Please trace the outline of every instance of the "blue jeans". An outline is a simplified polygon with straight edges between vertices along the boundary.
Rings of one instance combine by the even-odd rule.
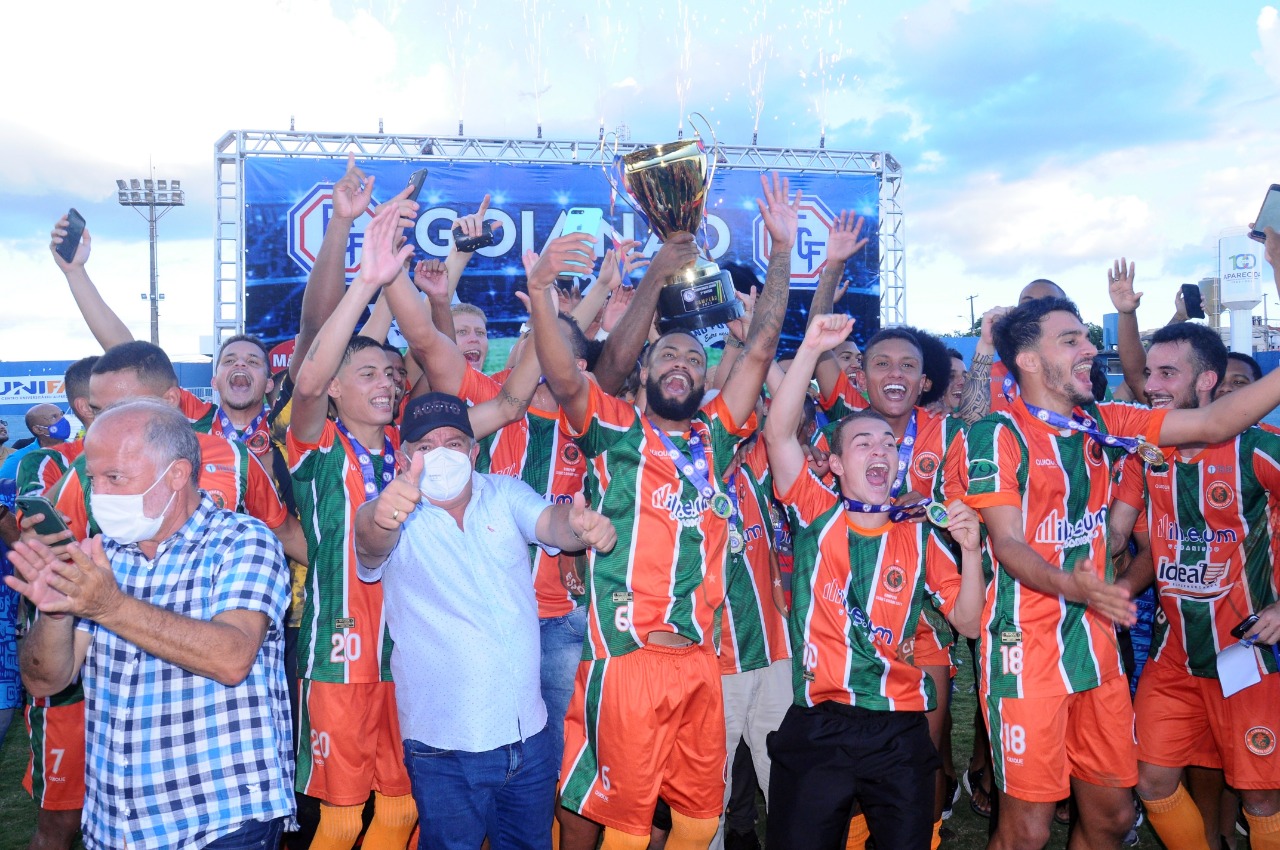
[[[285,818],[281,817],[268,821],[248,821],[235,831],[225,835],[206,845],[206,850],[279,850],[281,840],[284,830]]]
[[[580,605],[572,613],[559,617],[540,619],[541,649],[541,693],[547,710],[548,720],[547,728],[552,737],[553,758],[558,770],[562,759],[564,743],[564,721],[572,695],[577,668],[582,655],[586,626],[586,607]]]
[[[546,728],[529,739],[478,753],[437,749],[413,740],[404,740],[404,759],[420,819],[419,850],[476,850],[487,836],[493,850],[551,850],[551,832],[558,765],[551,757],[551,738]]]

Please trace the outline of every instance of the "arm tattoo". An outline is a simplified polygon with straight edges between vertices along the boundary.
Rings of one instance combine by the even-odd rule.
[[[499,397],[500,403],[515,407],[518,411],[522,411],[528,408],[530,401],[520,399],[512,395],[504,386],[500,388]]]
[[[989,413],[991,405],[990,363],[973,362],[963,385],[957,414],[966,424],[971,425]]]
[[[790,253],[775,252],[769,263],[764,288],[757,299],[751,324],[748,333],[748,346],[765,347],[767,351],[775,348],[781,331],[789,294],[790,272]]]

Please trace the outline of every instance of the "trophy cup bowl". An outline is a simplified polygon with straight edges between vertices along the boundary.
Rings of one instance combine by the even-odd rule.
[[[648,146],[617,158],[614,166],[620,173],[622,188],[631,205],[647,222],[663,242],[676,232],[696,233],[703,221],[708,190],[715,168],[699,139]],[[661,333],[675,330],[696,331],[725,324],[743,315],[743,307],[736,294],[730,274],[708,260],[700,257],[693,266],[664,281],[658,303],[658,328]]]

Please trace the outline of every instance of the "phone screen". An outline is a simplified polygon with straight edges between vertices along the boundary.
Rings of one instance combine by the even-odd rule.
[[[1270,226],[1273,230],[1280,231],[1280,184],[1273,184],[1267,194],[1256,218],[1254,227],[1249,235],[1257,241],[1265,241],[1264,227]]]
[[[57,252],[65,262],[70,263],[74,257],[82,238],[86,223],[84,218],[74,207],[68,211],[68,219],[67,234],[57,248]]]

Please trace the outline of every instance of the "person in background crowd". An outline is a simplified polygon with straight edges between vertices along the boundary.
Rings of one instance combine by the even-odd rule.
[[[66,427],[67,436],[62,441],[38,449],[22,459],[17,470],[17,481],[19,494],[43,494],[55,485],[83,451],[83,434],[73,437]],[[64,378],[64,388],[70,409],[86,429],[92,423],[93,413],[88,403],[90,374],[99,357],[91,356],[75,362],[68,368]],[[60,422],[70,423],[65,416]]]

